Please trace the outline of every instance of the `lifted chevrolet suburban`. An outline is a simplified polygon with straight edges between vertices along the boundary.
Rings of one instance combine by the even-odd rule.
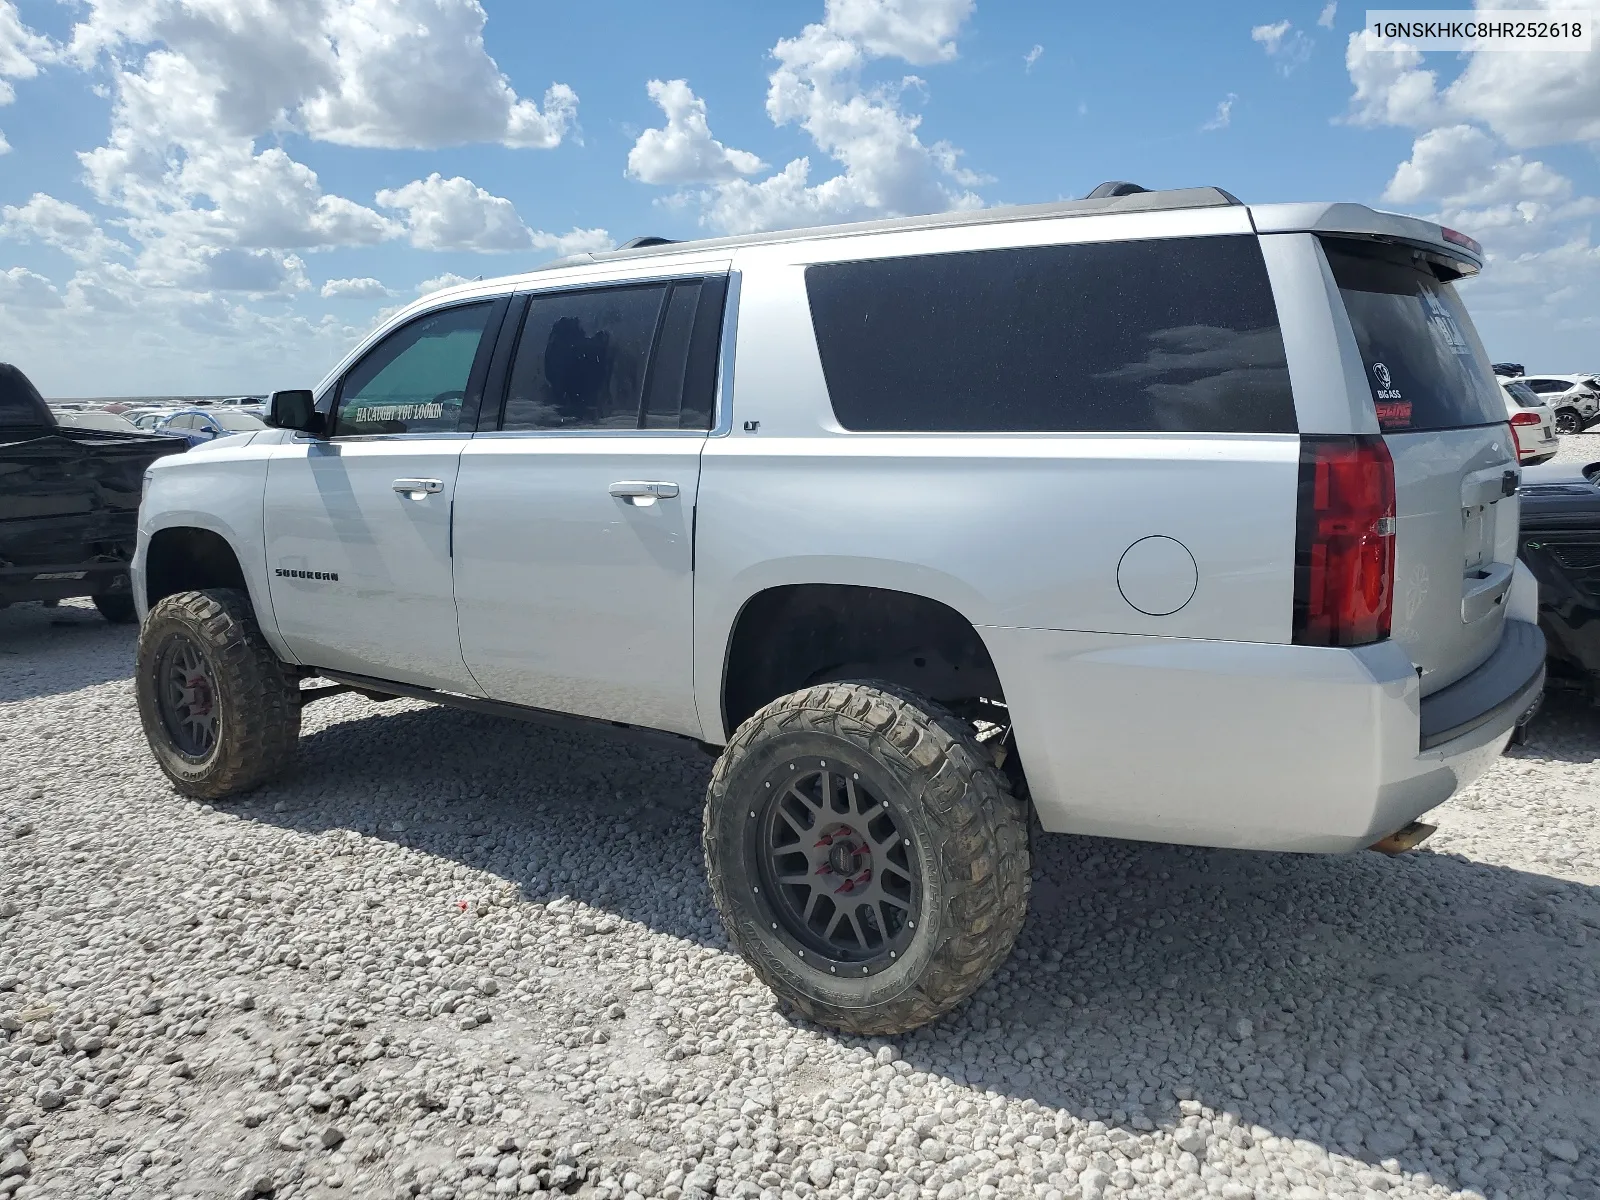
[[[157,463],[148,475],[134,573],[143,622],[135,677],[143,724],[157,760],[182,793],[214,800],[260,784],[292,761],[308,681],[555,722],[583,721],[686,738],[719,754],[707,796],[703,843],[715,901],[733,941],[773,989],[815,1020],[858,1033],[904,1031],[967,998],[1009,953],[1028,904],[1030,829],[1277,851],[1350,851],[1395,834],[1483,772],[1540,698],[1544,655],[1532,579],[1517,563],[1517,450],[1490,364],[1451,282],[1481,269],[1478,244],[1451,229],[1350,204],[1245,205],[1217,188],[1154,192],[1116,184],[1078,201],[675,244],[656,239],[430,295],[387,321],[315,389],[274,395],[270,428]]]

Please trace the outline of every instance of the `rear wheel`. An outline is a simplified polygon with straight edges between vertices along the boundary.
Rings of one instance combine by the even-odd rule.
[[[1555,423],[1558,433],[1565,435],[1577,434],[1582,432],[1583,426],[1582,418],[1576,410],[1568,408],[1559,410],[1555,415]]]
[[[1026,809],[969,727],[921,696],[886,683],[824,684],[774,701],[743,724],[719,761],[708,792],[703,839],[713,895],[729,935],[766,985],[812,1020],[856,1035],[902,1032],[935,1019],[967,998],[1008,957],[1025,917],[1029,877]]]
[[[233,588],[180,593],[163,599],[153,608],[141,631],[136,662],[136,693],[143,729],[158,764],[180,792],[195,798],[218,799],[251,789],[284,769],[293,759],[300,727],[299,679],[274,654],[259,630],[247,597]]]
[[[113,624],[127,624],[135,622],[137,615],[133,597],[129,592],[116,592],[97,595],[91,597],[93,603],[104,619]]]

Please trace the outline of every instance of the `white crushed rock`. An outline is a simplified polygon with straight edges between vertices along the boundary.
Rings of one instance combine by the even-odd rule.
[[[1038,844],[1034,910],[1012,961],[956,1015],[897,1039],[850,1039],[789,1019],[726,946],[703,884],[697,831],[708,761],[413,704],[340,697],[309,709],[301,769],[287,779],[216,810],[176,798],[146,756],[127,680],[133,638],[80,605],[0,611],[0,1198],[480,1197],[565,1192],[601,1197],[1100,1198],[1600,1197],[1600,712],[1559,703],[1472,792],[1433,814],[1442,829],[1425,850],[1399,859],[1248,854],[1048,837]]]

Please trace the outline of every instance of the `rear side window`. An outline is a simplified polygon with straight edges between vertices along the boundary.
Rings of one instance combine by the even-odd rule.
[[[1015,432],[1126,431],[1296,432],[1294,406],[1274,303],[1259,245],[1253,236],[1226,236],[1022,248],[814,265],[806,273],[812,317],[833,409],[841,426],[854,431]]]
[[[1537,407],[1542,403],[1541,399],[1535,391],[1526,384],[1519,381],[1506,383],[1504,389],[1520,407]]]
[[[1498,386],[1470,319],[1453,286],[1440,280],[1423,261],[1407,252],[1325,238],[1324,249],[1353,328],[1381,429],[1387,432],[1446,429],[1505,422],[1504,402],[1495,394]]]
[[[501,428],[505,430],[706,429],[710,427],[717,345],[726,279],[691,279],[669,283],[553,292],[531,296],[517,344]]]

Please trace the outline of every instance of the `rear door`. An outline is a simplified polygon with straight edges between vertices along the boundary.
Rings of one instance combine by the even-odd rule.
[[[462,457],[456,504],[455,593],[463,655],[487,697],[509,702],[702,737],[693,692],[693,536],[701,454],[712,420],[725,275],[547,291],[529,296],[515,346],[502,415],[473,439]]]
[[[1428,695],[1473,671],[1499,644],[1515,557],[1518,520],[1517,456],[1502,395],[1470,319],[1452,285],[1442,280],[1425,255],[1400,247],[1351,239],[1323,238],[1323,246],[1352,326],[1379,423],[1395,466],[1397,516],[1393,635],[1420,669],[1422,693]]]

